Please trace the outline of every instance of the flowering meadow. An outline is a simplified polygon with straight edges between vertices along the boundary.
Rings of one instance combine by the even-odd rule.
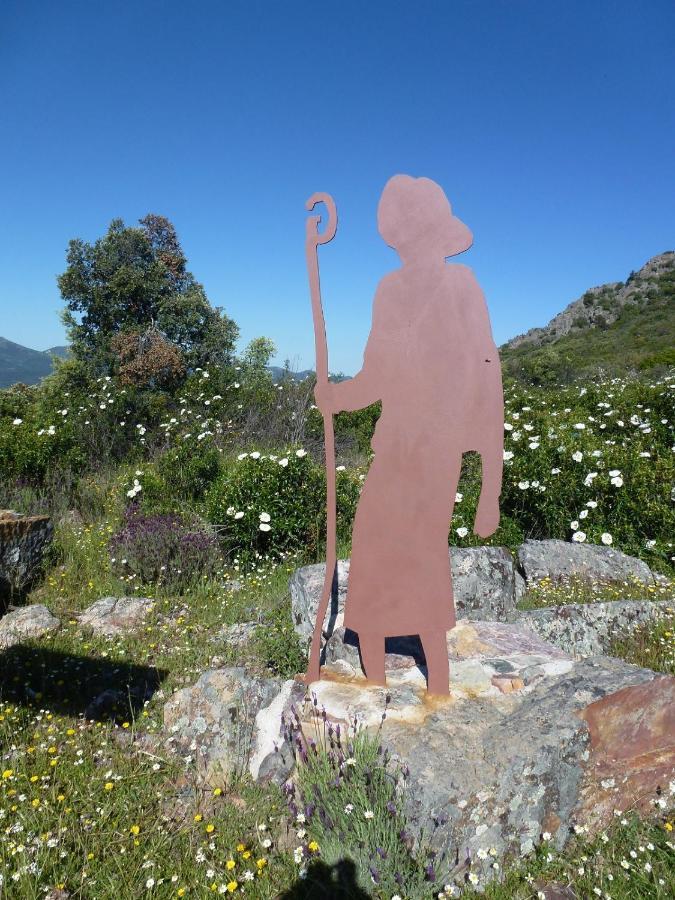
[[[489,899],[538,898],[547,882],[572,884],[580,898],[665,898],[675,895],[672,785],[653,800],[653,817],[641,821],[624,809],[598,838],[580,833],[562,855],[543,837],[536,851],[524,861],[500,860],[485,846],[495,880],[481,885],[470,862],[436,854],[407,834],[401,799],[406,784],[402,764],[383,757],[373,736],[327,729],[300,739],[297,783],[285,789],[257,787],[241,777],[214,791],[198,783],[191,754],[180,756],[160,741],[163,704],[175,689],[194,683],[207,667],[238,663],[256,672],[291,677],[304,668],[305,656],[292,627],[287,581],[296,566],[322,558],[325,518],[320,416],[312,404],[311,383],[272,380],[247,365],[194,370],[174,395],[141,391],[106,376],[82,388],[59,372],[38,387],[0,391],[0,507],[53,515],[56,533],[41,575],[21,602],[44,603],[63,623],[53,635],[0,653],[0,898],[202,897],[233,893],[257,898],[345,896],[386,898],[471,897],[479,887]],[[544,389],[507,382],[502,521],[489,543],[514,548],[526,538],[554,538],[611,547],[639,557],[667,578],[656,586],[539,583],[524,596],[523,606],[673,596],[667,579],[675,570],[674,376],[649,381],[625,378]],[[369,441],[377,411],[337,416],[338,531],[341,556],[349,554],[351,521],[370,460]],[[150,597],[156,603],[141,628],[111,637],[94,636],[79,625],[76,615],[102,596]],[[615,643],[615,654],[660,671],[675,673],[675,614],[671,610],[661,621]],[[482,543],[471,533],[480,484],[480,460],[467,454],[449,539],[460,547]],[[241,623],[254,623],[248,643],[233,645],[223,629]]]

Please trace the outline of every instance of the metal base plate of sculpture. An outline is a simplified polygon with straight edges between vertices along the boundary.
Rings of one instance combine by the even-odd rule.
[[[335,204],[328,194],[314,194],[306,204],[309,211],[323,201],[329,213],[326,228],[319,233],[320,215],[307,220],[306,249],[316,342],[316,402],[324,417],[327,485],[327,574],[317,616],[306,679],[310,682],[320,678],[321,632],[336,569],[334,413],[344,410],[356,410],[380,401],[383,407],[372,441],[374,458],[366,477],[354,520],[351,562],[344,625],[358,634],[362,665],[369,682],[385,684],[385,637],[419,635],[426,659],[428,692],[447,695],[449,682],[446,635],[456,622],[447,542],[464,452],[479,452],[482,465],[482,485],[473,530],[485,539],[498,528],[503,458],[503,396],[500,363],[484,296],[470,268],[445,261],[471,247],[473,234],[454,214],[442,188],[431,179],[397,175],[387,182],[378,206],[378,228],[383,240],[397,251],[403,264],[380,280],[373,303],[372,323],[361,370],[351,379],[334,384],[328,380],[328,356],[319,282],[318,245],[333,239],[337,225]]]

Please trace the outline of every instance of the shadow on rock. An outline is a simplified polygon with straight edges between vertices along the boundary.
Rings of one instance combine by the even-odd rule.
[[[167,674],[165,670],[122,662],[69,654],[50,649],[25,645],[15,645],[0,652],[0,698],[25,706],[36,706],[61,715],[75,716],[84,715],[86,719],[124,721],[137,714],[160,686]]]
[[[332,866],[318,860],[311,863],[305,876],[297,881],[294,885],[280,896],[278,900],[370,900],[371,895],[362,889],[357,883],[355,863],[348,859],[344,859]]]

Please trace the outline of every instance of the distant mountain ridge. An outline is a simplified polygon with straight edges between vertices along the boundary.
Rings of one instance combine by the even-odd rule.
[[[68,354],[68,348],[63,346],[54,347],[44,351],[37,351],[0,337],[0,388],[6,388],[18,382],[29,384],[35,384],[53,370],[52,355],[64,357]]]
[[[675,365],[675,251],[667,251],[650,259],[639,271],[630,273],[626,282],[614,282],[591,288],[542,327],[535,327],[501,345],[500,354],[504,369],[508,374],[536,382],[568,380],[593,370],[603,369],[613,373]],[[68,346],[56,346],[44,351],[34,350],[0,337],[0,390],[16,383],[34,384],[53,371],[52,356],[63,358],[68,355]],[[268,369],[275,383],[285,376],[300,381],[314,374],[313,370],[292,371],[271,365]],[[350,376],[332,375],[330,380],[337,381]]]

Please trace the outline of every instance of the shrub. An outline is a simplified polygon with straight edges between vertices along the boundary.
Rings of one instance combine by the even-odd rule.
[[[284,457],[262,455],[257,452],[241,454],[214,483],[205,497],[207,519],[219,528],[225,547],[243,560],[257,553],[264,555],[302,549],[309,556],[316,556],[325,534],[325,470],[301,449]],[[348,536],[359,491],[359,481],[351,473],[337,472],[339,514],[338,518],[339,536]]]
[[[215,446],[209,445],[195,451],[194,447],[184,443],[161,454],[156,463],[157,473],[163,480],[167,490],[183,499],[197,501],[202,500],[206,492],[220,472],[220,455]]]
[[[134,503],[127,509],[122,526],[110,539],[109,548],[113,570],[120,576],[130,581],[137,580],[144,585],[159,584],[174,590],[184,589],[201,577],[213,577],[217,575],[222,563],[216,538],[208,532],[189,527],[178,515],[143,515]]]
[[[434,897],[443,883],[440,868],[446,869],[445,856],[432,851],[424,834],[414,842],[404,812],[405,767],[394,763],[381,745],[379,733],[371,735],[354,720],[346,734],[327,719],[325,710],[319,711],[314,698],[316,726],[312,735],[294,714],[284,724],[287,739],[294,750],[298,766],[296,785],[286,784],[285,789],[290,813],[298,829],[299,845],[296,860],[309,866],[307,878],[312,878],[312,866],[319,859],[333,866],[347,854],[355,863],[360,887],[369,889],[375,883],[378,896]]]

